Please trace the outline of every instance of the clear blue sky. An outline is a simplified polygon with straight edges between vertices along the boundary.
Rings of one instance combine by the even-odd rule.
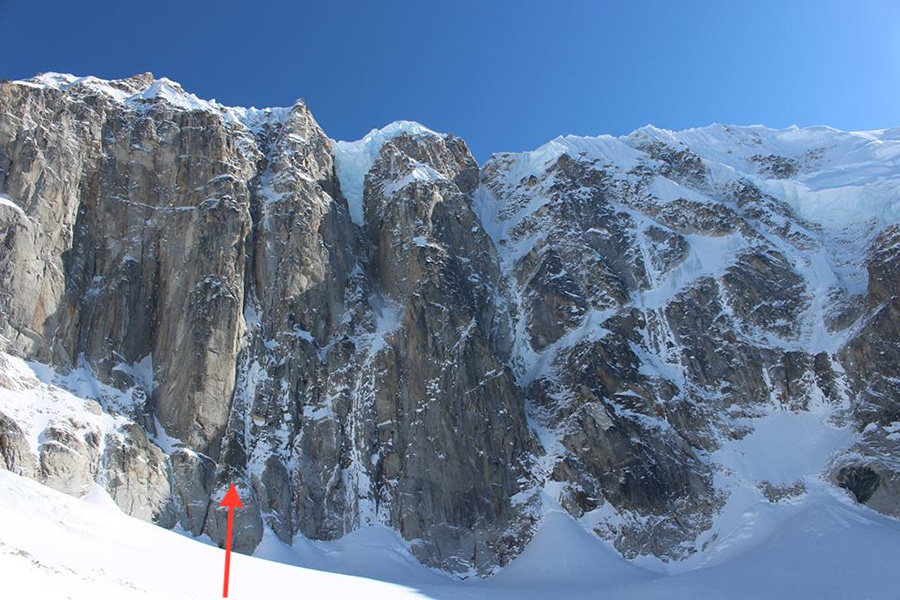
[[[113,78],[147,71],[174,79],[199,96],[232,105],[281,106],[303,97],[326,132],[336,139],[355,139],[393,120],[408,119],[464,137],[481,162],[495,151],[531,149],[560,134],[623,134],[649,122],[665,128],[684,128],[717,122],[776,126],[826,124],[843,129],[871,129],[900,125],[900,0],[594,1],[360,1],[333,0],[281,2],[254,0],[246,2],[0,0],[3,50],[0,54],[0,77],[23,78],[44,70]]]

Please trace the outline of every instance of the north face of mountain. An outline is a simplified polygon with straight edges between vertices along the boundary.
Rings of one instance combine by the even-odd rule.
[[[354,142],[332,142],[302,102],[283,109],[238,109],[200,100],[171,81],[147,74],[114,81],[50,74],[0,87],[0,350],[31,361],[43,384],[12,356],[0,366],[0,387],[25,395],[65,387],[89,402],[67,399],[52,409],[0,403],[0,465],[77,496],[97,480],[129,514],[223,542],[225,520],[213,508],[234,481],[247,508],[235,516],[236,549],[251,553],[269,527],[281,540],[338,538],[365,524],[383,523],[397,530],[423,562],[457,573],[487,575],[521,552],[548,511],[565,510],[628,557],[647,555],[676,561],[704,551],[734,496],[721,448],[750,434],[757,420],[773,411],[820,414],[847,439],[821,449],[823,467],[815,473],[877,510],[900,517],[900,350],[900,204],[900,136],[893,130],[852,134],[826,128],[707,127],[679,133],[646,127],[622,138],[559,138],[532,152],[496,155],[480,168],[461,139],[401,121]],[[773,504],[805,492],[805,475],[772,482],[747,473],[756,494]]]

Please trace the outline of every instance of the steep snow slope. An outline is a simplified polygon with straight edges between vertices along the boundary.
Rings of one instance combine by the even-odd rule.
[[[716,124],[706,127],[674,132],[647,126],[624,138],[627,143],[650,139],[692,150],[702,158],[710,171],[712,184],[719,185],[740,177],[750,180],[764,192],[782,201],[802,219],[822,228],[826,244],[833,254],[839,274],[852,277],[853,268],[846,263],[858,263],[875,237],[884,227],[900,221],[900,151],[896,129],[864,132],[846,132],[827,127],[789,128],[781,130],[760,126],[741,127]],[[862,292],[865,282],[854,276],[851,285],[854,292]]]
[[[823,229],[828,242],[843,260],[859,260],[880,230],[900,219],[900,129],[859,132],[846,132],[827,127],[774,129],[762,126],[715,125],[676,132],[647,126],[623,137],[608,136],[586,137],[571,135],[554,139],[536,150],[514,154],[497,154],[489,162],[509,165],[503,173],[503,185],[512,190],[529,177],[546,177],[548,170],[563,155],[609,168],[614,178],[623,181],[634,178],[632,171],[649,157],[640,149],[650,143],[659,143],[675,150],[692,152],[701,159],[709,175],[707,196],[693,186],[662,177],[655,178],[647,191],[653,204],[664,205],[678,198],[714,204],[720,188],[737,180],[750,181],[762,191],[783,202],[803,220]],[[536,195],[531,203],[512,203],[500,201],[482,189],[479,208],[486,229],[510,258],[520,256],[527,248],[510,245],[509,233],[548,201],[549,197]]]

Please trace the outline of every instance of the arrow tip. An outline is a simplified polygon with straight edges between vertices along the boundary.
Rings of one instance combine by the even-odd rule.
[[[234,484],[232,484],[227,492],[224,497],[219,506],[222,507],[227,507],[242,508],[243,506],[236,490]]]

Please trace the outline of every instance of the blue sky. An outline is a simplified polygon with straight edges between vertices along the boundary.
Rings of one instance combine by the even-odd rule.
[[[160,0],[149,2],[0,0],[4,49],[0,57],[0,77],[23,78],[44,70],[113,78],[148,71],[177,80],[199,96],[232,105],[279,106],[303,97],[326,132],[336,139],[355,139],[393,120],[408,119],[464,137],[480,162],[494,152],[532,149],[560,134],[624,134],[646,123],[676,129],[718,122],[777,126],[827,124],[843,129],[874,129],[900,125],[900,0],[621,1],[391,1],[200,2]]]

